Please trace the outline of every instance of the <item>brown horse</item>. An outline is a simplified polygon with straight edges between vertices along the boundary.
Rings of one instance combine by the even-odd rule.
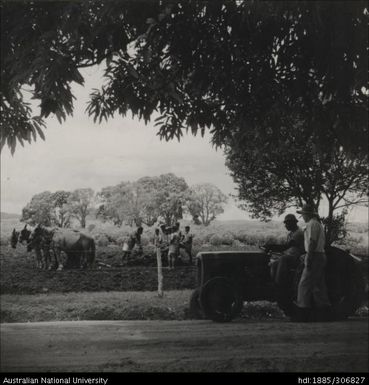
[[[41,247],[44,256],[45,268],[50,267],[51,258],[51,254],[53,254],[55,259],[55,265],[57,266],[57,270],[62,270],[64,266],[85,268],[94,266],[95,256],[95,243],[94,239],[76,230],[61,228],[48,228],[41,226],[37,226],[32,235],[29,245],[29,249],[34,248]],[[66,263],[63,263],[62,256],[62,251],[67,257]]]
[[[18,243],[22,244],[26,243],[27,247],[27,251],[34,250],[36,257],[36,265],[38,269],[47,268],[48,264],[46,260],[45,261],[45,256],[42,249],[42,241],[40,237],[36,238],[34,236],[34,232],[27,228],[27,223],[22,230],[18,231],[14,229],[11,236],[11,240],[10,240],[12,248],[16,248]]]
[[[11,235],[10,241],[11,247],[15,249],[19,239],[19,231],[15,230],[15,228],[14,228]]]
[[[25,242],[28,243],[29,238],[31,234],[31,232],[27,227],[27,223],[21,231],[18,231],[14,228],[10,239],[11,247],[15,249],[18,242],[21,243]]]
[[[63,265],[60,257],[62,251],[66,254],[68,258],[73,261],[75,265],[79,263],[79,267],[84,268],[93,267],[95,260],[95,242],[93,238],[76,230],[64,229],[58,229],[54,231],[51,241],[52,249],[54,252],[56,262],[59,270],[63,269]]]
[[[33,250],[36,256],[36,264],[37,268],[42,269],[51,269],[51,259],[49,243],[45,228],[40,225],[38,225],[29,236],[27,240],[27,251],[29,252]]]

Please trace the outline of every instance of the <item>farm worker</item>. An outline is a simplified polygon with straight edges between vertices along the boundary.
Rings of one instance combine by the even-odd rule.
[[[190,226],[185,226],[185,232],[182,236],[180,246],[181,249],[184,250],[185,254],[189,261],[189,264],[192,265],[192,249],[193,235],[194,234],[190,233]]]
[[[19,231],[16,231],[14,227],[13,229],[10,240],[11,246],[11,247],[15,249],[18,242],[19,236]]]
[[[325,251],[325,236],[324,229],[321,223],[313,205],[309,204],[305,204],[297,213],[302,214],[303,218],[306,223],[306,227],[304,233],[304,240],[306,253],[304,257],[304,267],[298,287],[297,300],[296,304],[298,308],[298,320],[303,321],[307,320],[310,309],[315,305],[322,314],[328,314],[330,303],[327,292],[325,277],[326,256]]]
[[[283,253],[279,255],[273,255],[273,260],[270,265],[271,269],[271,274],[273,281],[280,287],[287,285],[287,275],[289,269],[296,268],[299,264],[301,255],[304,254],[304,231],[297,225],[298,221],[294,214],[287,214],[284,220],[284,225],[289,232],[287,236],[287,242],[283,245],[265,245],[266,251],[279,252]]]
[[[170,234],[170,238],[168,252],[168,257],[169,269],[174,269],[177,259],[179,252],[179,247],[181,236],[181,234],[179,228],[179,223],[175,223],[177,224],[172,228],[172,233]]]
[[[177,222],[172,226],[167,226],[166,229],[166,233],[169,234],[169,235],[174,233],[177,232],[179,233],[181,239],[182,235],[180,229],[180,224],[181,223]]]
[[[178,240],[178,247],[176,252],[175,261],[176,264],[180,263],[182,266],[182,256],[180,253],[181,242],[183,238],[182,231],[181,233],[180,227],[180,223],[178,222],[176,222],[171,231],[173,233],[177,233]]]
[[[122,250],[123,251],[122,258],[122,263],[130,256],[132,251],[135,246],[141,247],[141,236],[143,232],[143,228],[141,226],[139,227],[138,227],[136,231],[129,235],[128,239],[124,242]]]

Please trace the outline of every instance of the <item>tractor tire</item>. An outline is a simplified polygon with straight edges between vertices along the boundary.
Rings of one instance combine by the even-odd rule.
[[[330,247],[326,249],[327,260],[326,271],[326,281],[328,294],[331,304],[331,308],[328,313],[323,314],[317,309],[312,309],[308,317],[308,321],[333,321],[344,320],[348,317],[354,315],[356,311],[362,303],[365,297],[365,283],[360,266],[360,262],[356,260],[348,253],[336,247]],[[293,295],[294,301],[297,297],[298,284],[303,270],[303,265],[296,270],[294,282]],[[294,317],[295,308],[292,302],[291,307],[294,311],[290,311],[288,315]]]
[[[279,307],[287,317],[293,317],[295,312],[295,303],[297,296],[297,288],[304,266],[301,262],[296,268],[289,271],[285,286],[281,287],[277,285],[274,285],[274,291],[275,299]]]
[[[192,293],[190,298],[189,309],[189,317],[192,319],[204,319],[205,317],[202,309],[200,303],[200,288],[196,288]]]
[[[205,283],[200,290],[200,303],[206,319],[210,319],[216,322],[229,322],[240,314],[243,305],[243,301],[239,291],[232,284],[227,278],[221,277],[214,277]]]

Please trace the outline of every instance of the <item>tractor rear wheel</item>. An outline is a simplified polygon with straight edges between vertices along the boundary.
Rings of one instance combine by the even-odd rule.
[[[242,297],[239,291],[232,284],[229,279],[222,277],[214,277],[205,283],[200,290],[200,301],[201,307],[205,315],[205,318],[210,319],[216,322],[228,322],[230,321],[239,315],[242,309],[243,303]]]

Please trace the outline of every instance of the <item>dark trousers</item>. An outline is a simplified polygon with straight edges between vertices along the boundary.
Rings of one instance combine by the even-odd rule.
[[[279,286],[284,286],[288,284],[287,280],[288,278],[288,272],[289,270],[297,267],[300,261],[300,257],[293,255],[282,254],[278,259],[271,264],[271,273],[273,281]]]

